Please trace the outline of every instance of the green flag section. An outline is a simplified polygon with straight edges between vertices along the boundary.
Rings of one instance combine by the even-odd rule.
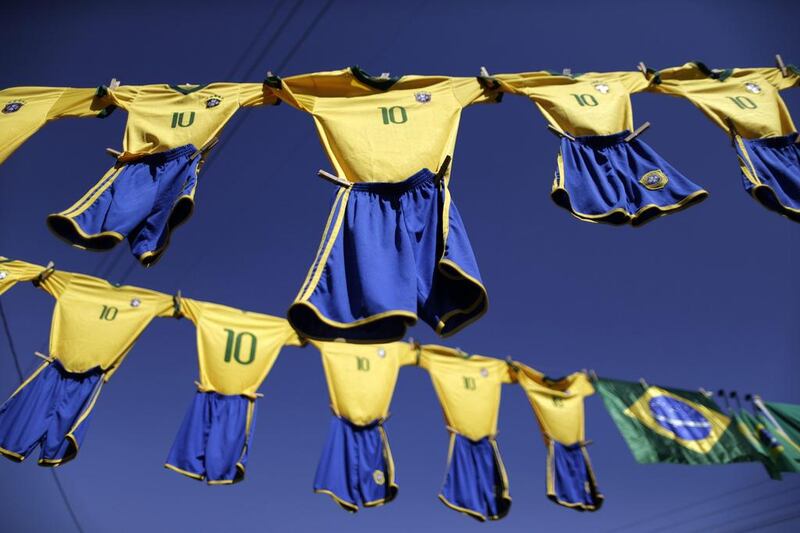
[[[641,384],[600,378],[596,384],[606,407],[627,443],[638,463],[719,464],[754,461],[758,460],[748,442],[739,434],[730,418],[723,414],[715,402],[698,392],[687,391],[650,386],[645,387]]]
[[[763,402],[765,409],[773,416],[775,420],[781,427],[787,438],[791,440],[794,448],[800,451],[800,405],[782,403],[768,402]]]
[[[777,480],[781,480],[781,469],[776,460],[776,455],[782,452],[778,449],[779,445],[754,416],[741,408],[733,417],[734,422],[741,435],[744,437],[751,446],[754,454],[763,464],[770,478]]]
[[[754,402],[759,412],[757,416],[759,430],[763,433],[762,442],[768,439],[772,439],[773,455],[774,460],[781,472],[800,472],[800,440],[796,439],[798,431],[792,424],[791,411],[787,411],[790,416],[785,419],[780,413],[788,413],[780,408],[784,407],[795,407],[788,404],[770,404],[773,406],[777,405],[778,409],[774,411],[759,399]]]

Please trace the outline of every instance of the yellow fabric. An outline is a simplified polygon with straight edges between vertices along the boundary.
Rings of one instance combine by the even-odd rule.
[[[40,287],[57,299],[52,320],[50,340],[50,355],[60,362],[67,371],[81,373],[99,366],[105,371],[104,379],[108,380],[127,354],[146,327],[155,317],[170,317],[173,313],[173,297],[158,292],[131,286],[115,286],[104,280],[86,275],[56,271],[42,281]]]
[[[286,345],[300,346],[302,342],[285,319],[211,303],[180,298],[180,311],[196,325],[199,368],[199,388],[203,391],[213,391],[227,395],[241,395],[256,398],[257,391],[274,364],[282,347]]]
[[[381,83],[378,78],[372,78],[353,67],[342,70],[301,75],[283,78],[280,88],[275,88],[274,93],[285,102],[312,115],[324,148],[338,176],[353,182],[400,182],[424,168],[436,171],[447,155],[453,154],[462,109],[472,104],[496,100],[499,93],[484,88],[477,78],[456,78],[440,76],[403,76],[386,89],[377,88],[363,81],[364,76]]]
[[[405,342],[396,342],[384,344],[351,344],[343,342],[330,342],[310,341],[320,350],[329,391],[332,409],[337,416],[345,418],[354,424],[363,426],[387,417],[400,366],[416,364],[417,353],[413,345]]]
[[[128,111],[128,117],[123,144],[123,153],[119,160],[126,161],[145,155],[162,152],[188,144],[201,148],[218,135],[224,126],[240,108],[274,104],[278,100],[260,83],[214,83],[204,86],[172,86],[164,84],[133,86],[124,85],[108,91],[102,100]]]
[[[727,117],[732,120],[739,135],[749,139],[763,138],[786,135],[797,130],[779,91],[800,84],[800,77],[793,69],[785,79],[778,68],[737,68],[710,72],[698,63],[687,63],[681,66],[665,69],[657,72],[648,91],[686,98],[697,107],[718,126],[728,132]]]
[[[446,347],[434,345],[426,345],[422,347],[419,365],[428,371],[440,402],[448,426],[458,433],[474,441],[496,434],[502,384],[513,382],[507,362],[493,358],[473,354],[467,358],[460,355],[458,351]]]
[[[45,267],[17,260],[11,260],[4,257],[0,256],[0,296],[11,288],[17,283],[32,280],[45,270]]]
[[[552,439],[564,445],[572,445],[585,440],[584,398],[594,394],[594,388],[584,373],[575,373],[556,381],[549,380],[541,373],[523,364],[514,362],[518,369],[516,373],[517,380],[526,394],[535,413],[546,444]]]
[[[597,135],[607,135],[633,129],[633,119],[630,95],[645,90],[650,82],[641,72],[633,72],[587,73],[573,76],[552,74],[546,71],[539,71],[516,74],[502,74],[491,77],[499,83],[503,91],[526,96],[534,102],[547,120],[553,127],[574,136]]]
[[[16,87],[0,90],[0,165],[4,162],[18,147],[48,122],[62,118],[71,117],[79,118],[86,117],[96,117],[102,113],[103,107],[100,101],[95,99],[96,89],[40,87]],[[12,104],[19,104],[18,110],[13,111],[7,107]]]

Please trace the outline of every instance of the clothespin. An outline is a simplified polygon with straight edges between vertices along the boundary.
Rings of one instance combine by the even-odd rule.
[[[117,159],[121,156],[123,152],[115,150],[115,149],[109,147],[105,149],[106,153]]]
[[[647,75],[647,69],[646,64],[642,61],[640,61],[637,66],[637,68],[642,74]]]
[[[738,135],[735,125],[733,121],[730,117],[725,117],[724,121],[728,127],[729,134],[731,138],[731,144],[734,148],[736,143],[736,138]]]
[[[190,158],[192,160],[201,155],[203,156],[215,146],[219,141],[219,137],[214,137],[209,141],[202,147],[194,152]]]
[[[388,79],[390,76],[390,72],[382,72],[378,78],[381,79]]]
[[[645,390],[649,388],[649,384],[643,379],[645,378],[641,378],[640,377],[639,382],[641,385]]]
[[[732,391],[730,392],[729,393],[729,397],[733,399],[735,399],[737,405],[739,409],[742,409],[742,405],[739,397],[736,391]]]
[[[784,63],[780,54],[776,54],[775,56],[778,68],[780,69],[781,73],[784,78],[788,76],[788,72],[785,63]]]
[[[440,166],[436,174],[435,179],[438,182],[442,180],[446,174],[451,162],[451,156],[447,155]]]
[[[108,89],[111,90],[117,89],[121,84],[120,81],[115,78],[112,78],[108,85]]]
[[[45,280],[52,275],[55,269],[55,264],[53,261],[49,261],[45,267],[32,282],[36,288]]]
[[[345,179],[344,179],[320,169],[317,173],[318,176],[337,185],[347,188],[351,188],[352,183]]]
[[[48,362],[52,362],[53,360],[53,358],[42,353],[37,351],[35,351],[34,354],[38,357]]]
[[[180,288],[173,297],[173,317],[179,319],[183,317],[183,314],[181,308],[181,302],[182,294]]]
[[[562,75],[567,76],[571,76],[572,74],[571,68],[564,68],[562,71]]]
[[[479,71],[479,75],[482,77],[490,78],[490,75],[486,67],[485,66],[481,66]]]
[[[517,372],[519,371],[519,367],[516,363],[512,358],[511,356],[507,356],[505,360],[507,364],[513,371]]]
[[[275,76],[271,70],[268,70],[266,76],[267,78],[271,78]]]
[[[651,126],[650,122],[646,122],[641,125],[633,132],[625,138],[625,142],[629,142],[635,138],[642,133]]]
[[[594,369],[590,369],[589,372],[590,377],[591,377],[595,382],[599,380],[599,378],[597,374]]]
[[[730,411],[731,409],[730,403],[724,389],[720,389],[716,392],[718,396],[724,399],[725,405],[727,411]]]
[[[463,358],[469,358],[470,355],[466,352],[461,349],[460,347],[456,347],[455,349],[458,355]]]
[[[713,392],[707,390],[701,387],[700,389],[699,387],[699,392],[708,398],[712,398],[714,396]]]
[[[548,124],[547,127],[550,132],[554,134],[559,138],[564,137],[570,140],[574,141],[575,137],[557,128],[550,124]]]

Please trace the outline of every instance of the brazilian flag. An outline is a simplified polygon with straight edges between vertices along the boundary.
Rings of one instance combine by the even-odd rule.
[[[759,398],[756,403],[760,411],[758,415],[760,427],[772,437],[777,445],[778,454],[775,459],[782,472],[800,472],[800,406],[776,403],[762,403]]]
[[[606,379],[600,379],[596,384],[606,407],[636,459],[640,463],[719,464],[753,461],[757,460],[749,443],[740,435],[731,419],[723,413],[713,400],[698,392],[679,390]]]
[[[781,468],[778,463],[779,459],[779,455],[782,451],[780,444],[774,437],[761,423],[756,417],[744,409],[740,409],[733,417],[734,422],[741,435],[745,438],[750,445],[755,456],[761,461],[771,478],[777,480],[781,480]]]

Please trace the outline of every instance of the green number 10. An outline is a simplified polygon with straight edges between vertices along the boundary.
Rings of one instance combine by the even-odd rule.
[[[257,339],[251,332],[241,332],[237,334],[235,331],[226,328],[224,330],[227,334],[226,346],[224,360],[226,362],[230,362],[232,358],[240,364],[245,365],[252,363],[255,358],[257,346]],[[241,357],[242,342],[244,338],[249,338],[250,345],[248,358],[244,361]]]

